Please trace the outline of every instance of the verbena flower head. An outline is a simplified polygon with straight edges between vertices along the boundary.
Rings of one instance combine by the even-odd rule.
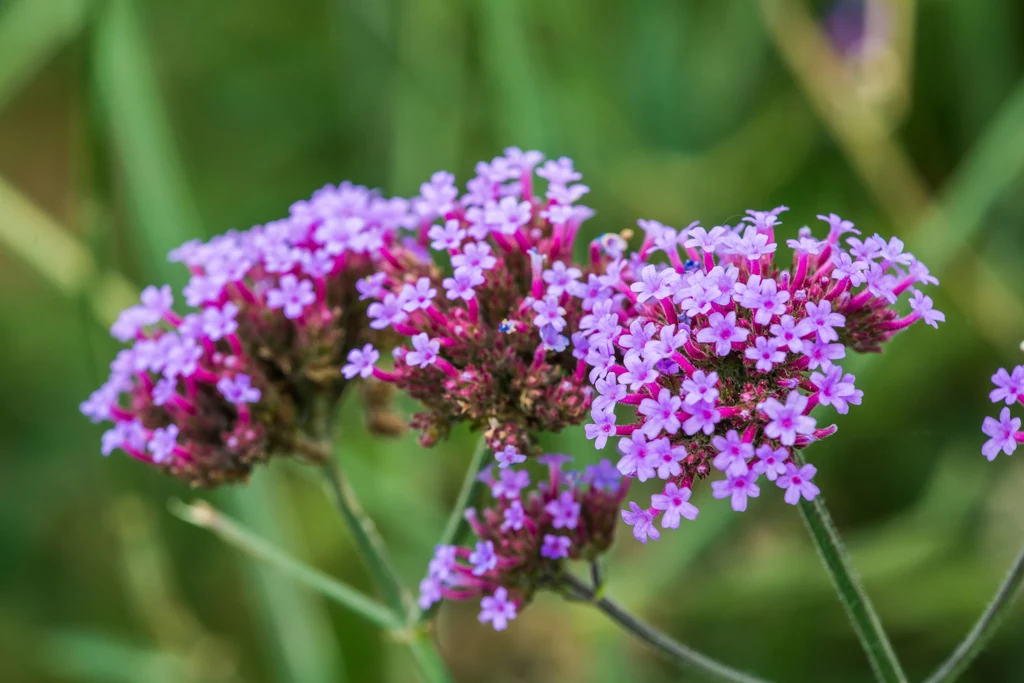
[[[183,293],[190,310],[185,316],[174,311],[171,287],[147,287],[139,304],[123,311],[111,329],[113,336],[131,344],[112,362],[110,379],[82,405],[82,411],[94,421],[112,421],[115,425],[103,436],[103,454],[120,449],[135,459],[155,465],[195,485],[210,486],[246,477],[254,464],[277,452],[287,452],[317,402],[334,403],[353,374],[340,370],[352,348],[372,356],[373,342],[387,335],[368,326],[368,301],[361,299],[355,283],[375,273],[382,249],[396,260],[413,261],[417,257],[401,244],[400,229],[416,221],[408,200],[384,198],[365,188],[345,183],[320,189],[310,199],[292,204],[288,217],[242,232],[231,231],[206,243],[192,241],[171,252],[169,259],[186,265],[193,274]],[[366,404],[378,411],[385,402],[378,391],[368,393]],[[393,432],[394,423],[373,417],[371,423]]]
[[[982,448],[982,454],[991,462],[1000,454],[1013,455],[1018,445],[1024,442],[1024,431],[1021,431],[1022,419],[1012,415],[1011,407],[1018,403],[1024,405],[1024,365],[1014,367],[1012,371],[1001,369],[991,377],[995,388],[990,393],[990,400],[994,403],[1003,405],[998,418],[986,417],[981,431],[989,438]]]
[[[670,228],[654,221],[639,221],[646,235],[640,250],[609,263],[594,278],[599,286],[584,293],[587,311],[572,339],[577,354],[585,359],[597,391],[586,433],[599,449],[618,436],[619,470],[625,476],[665,482],[646,507],[633,502],[621,514],[639,540],[658,539],[657,517],[665,529],[698,515],[689,500],[694,482],[718,474],[712,488],[715,498],[728,498],[734,510],[741,511],[761,493],[760,476],[784,489],[787,503],[815,497],[814,466],[796,467],[790,453],[835,432],[835,426],[821,428],[809,413],[818,405],[833,406],[842,415],[862,400],[853,378],[836,363],[849,351],[878,351],[895,334],[920,319],[933,327],[945,317],[917,287],[938,283],[923,265],[903,249],[901,241],[874,236],[862,240],[852,223],[833,214],[818,217],[829,226],[827,237],[818,241],[807,227],[786,244],[793,252],[792,266],[785,270],[775,262],[779,247],[773,235],[784,207],[764,212],[749,211],[737,226]],[[905,294],[911,311],[902,317],[897,311],[897,300]]]
[[[487,472],[482,478],[490,484],[493,502],[480,512],[469,509],[466,516],[478,540],[466,547],[438,546],[420,587],[419,605],[425,610],[440,600],[481,600],[480,621],[502,631],[540,588],[554,587],[568,560],[594,560],[612,544],[619,509],[628,485],[609,461],[604,460],[581,471],[563,471],[562,465],[570,459],[565,456],[550,454],[537,459],[548,468],[540,482],[527,489],[529,476],[526,470],[501,469],[497,480]],[[507,482],[521,479],[510,489]]]
[[[408,342],[393,349],[394,371],[377,368],[377,350],[355,349],[349,357],[349,372],[389,381],[421,402],[426,409],[412,418],[425,446],[447,436],[453,426],[463,421],[482,430],[499,453],[506,444],[527,455],[531,451],[530,434],[537,431],[555,431],[585,419],[593,390],[586,384],[582,358],[574,356],[566,330],[575,330],[588,307],[588,299],[575,296],[595,285],[592,273],[572,262],[572,247],[580,224],[593,213],[575,202],[588,191],[566,157],[540,165],[542,155],[511,148],[501,157],[477,165],[477,176],[467,183],[467,190],[461,197],[452,174],[437,172],[411,203],[416,212],[417,243],[425,259],[400,258],[383,245],[380,271],[359,284],[371,302],[369,314],[373,328],[392,330]],[[544,194],[535,188],[538,176],[547,182]]]

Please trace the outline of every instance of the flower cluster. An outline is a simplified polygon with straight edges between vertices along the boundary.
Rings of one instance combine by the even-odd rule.
[[[361,298],[369,301],[370,327],[403,335],[408,343],[393,349],[394,370],[379,369],[380,352],[372,345],[352,350],[343,371],[347,378],[376,376],[419,400],[426,409],[412,420],[426,446],[435,442],[461,421],[486,430],[487,439],[530,451],[530,433],[556,430],[585,420],[593,390],[585,382],[585,367],[571,352],[566,330],[576,329],[583,312],[578,294],[586,289],[583,269],[572,264],[572,247],[580,224],[593,213],[575,202],[589,191],[567,157],[544,162],[541,153],[510,148],[505,155],[477,165],[476,174],[461,197],[451,174],[438,171],[411,202],[416,215],[421,259],[402,258],[383,247],[380,270],[357,283]],[[544,195],[534,190],[537,177],[547,182]]]
[[[1016,403],[1024,405],[1024,364],[1009,371],[1001,369],[991,377],[996,388],[990,392],[990,399],[994,404],[1005,403],[998,420],[992,417],[984,418],[983,431],[989,438],[982,448],[982,454],[991,462],[1001,453],[1012,455],[1020,443],[1024,443],[1024,433],[1021,429],[1022,420],[1011,416],[1010,407]]]
[[[547,477],[526,494],[530,481],[529,472],[500,466],[496,477],[489,468],[480,476],[489,486],[495,502],[478,514],[473,508],[467,511],[467,518],[478,540],[474,547],[438,546],[429,566],[428,575],[420,584],[420,606],[425,610],[442,599],[459,600],[482,598],[479,620],[502,631],[539,588],[555,586],[565,560],[594,560],[610,546],[617,521],[617,513],[628,487],[612,464],[605,460],[580,472],[561,470],[570,457],[549,453],[537,459],[548,468]]]
[[[414,258],[401,242],[400,229],[416,222],[408,200],[386,199],[363,187],[346,184],[321,188],[308,200],[291,205],[288,217],[242,232],[231,231],[206,243],[191,241],[170,253],[170,261],[184,263],[193,274],[183,292],[187,305],[196,309],[183,316],[174,311],[171,287],[147,287],[139,304],[124,311],[110,330],[115,338],[133,344],[116,355],[107,382],[80,406],[94,422],[113,421],[115,426],[104,434],[101,446],[104,456],[119,448],[137,460],[151,463],[195,485],[209,486],[246,477],[255,463],[266,459],[272,452],[291,450],[294,437],[319,401],[334,404],[346,383],[339,371],[349,350],[382,336],[368,325],[367,305],[357,297],[356,282],[376,270],[381,249],[409,260]],[[369,404],[381,405],[378,391]]]
[[[693,481],[720,470],[725,478],[712,484],[714,497],[729,498],[735,511],[745,510],[748,498],[758,496],[760,475],[786,490],[787,503],[815,497],[814,466],[796,467],[790,452],[835,432],[835,426],[820,428],[809,414],[816,405],[833,406],[841,414],[862,400],[853,378],[836,363],[849,350],[876,351],[897,332],[920,320],[935,327],[944,317],[915,285],[938,284],[924,265],[906,252],[898,239],[846,237],[859,231],[836,215],[818,216],[830,226],[826,240],[815,239],[807,227],[787,243],[794,253],[793,268],[784,271],[775,264],[775,229],[784,206],[768,212],[748,212],[739,225],[704,228],[695,223],[680,231],[653,221],[639,221],[646,238],[638,252],[607,265],[595,288],[582,294],[582,307],[589,312],[572,338],[576,355],[585,359],[597,391],[586,433],[602,449],[610,437],[619,437],[619,472],[642,481],[658,477],[667,483],[646,508],[634,503],[622,515],[640,541],[659,537],[654,521],[661,514],[663,528],[677,528],[681,517],[692,519],[698,512],[688,502]],[[635,409],[636,421],[618,425],[617,406]],[[901,318],[893,305],[907,292],[912,313]],[[654,262],[659,252],[667,256],[668,264]]]

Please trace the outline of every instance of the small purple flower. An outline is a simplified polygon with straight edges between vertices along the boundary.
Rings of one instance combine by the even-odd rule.
[[[801,338],[804,332],[791,315],[782,315],[778,323],[771,325],[770,330],[780,349],[786,348],[793,353],[801,353],[803,348],[803,341]]]
[[[165,285],[159,288],[152,286],[146,287],[141,294],[140,298],[142,306],[148,315],[150,320],[149,324],[154,324],[163,318],[165,314],[171,312],[174,299],[172,289],[169,285]]]
[[[495,451],[495,458],[499,464],[500,469],[508,468],[512,465],[521,463],[526,461],[526,456],[518,452],[515,446],[511,445],[506,445],[502,451]]]
[[[701,402],[687,409],[691,413],[691,417],[686,420],[683,424],[683,430],[688,436],[692,436],[701,430],[705,435],[709,435],[713,433],[715,429],[715,425],[721,420],[721,416],[713,404],[705,402]]]
[[[593,489],[599,490],[611,493],[618,491],[621,481],[621,475],[617,468],[607,459],[603,459],[596,465],[587,465],[585,469],[584,481],[590,484]]]
[[[830,233],[829,235],[830,241],[834,241],[846,233],[861,234],[854,226],[852,221],[842,219],[841,217],[834,213],[830,213],[828,216],[818,215],[815,217],[825,222],[830,226]]]
[[[457,547],[453,545],[437,545],[435,548],[435,553],[428,566],[428,575],[443,581],[447,580],[452,577],[456,566],[457,554]]]
[[[665,359],[671,357],[676,350],[685,344],[689,336],[689,331],[687,327],[681,325],[677,332],[674,324],[662,326],[657,339],[651,339],[647,341],[643,348],[645,355],[652,358]]]
[[[238,306],[231,302],[225,302],[222,307],[207,307],[202,311],[201,318],[202,332],[212,341],[218,341],[236,332],[238,328],[238,324],[235,319],[239,311]]]
[[[228,377],[222,377],[217,383],[217,389],[228,401],[237,405],[248,403],[255,403],[259,401],[262,395],[259,389],[251,386],[251,377],[243,373],[238,373],[233,379]]]
[[[409,313],[422,309],[426,309],[430,307],[434,298],[438,291],[432,287],[430,279],[426,277],[422,277],[417,280],[416,285],[406,284],[401,291],[400,300],[403,301],[403,310]]]
[[[714,481],[712,484],[713,496],[717,498],[731,497],[731,506],[734,511],[741,512],[746,510],[748,497],[759,497],[760,489],[755,482],[757,475],[751,471],[740,476],[730,477],[725,480]]]
[[[541,557],[554,560],[568,557],[571,544],[571,539],[566,536],[562,536],[551,534],[545,534],[543,545],[541,551]]]
[[[832,274],[833,278],[839,280],[846,278],[850,279],[850,284],[855,287],[859,286],[865,282],[866,277],[863,271],[868,268],[868,264],[863,261],[852,259],[849,254],[837,250],[832,255],[832,262],[834,266]]]
[[[573,267],[568,267],[561,261],[555,261],[550,268],[543,273],[543,279],[548,285],[547,290],[547,294],[561,297],[562,293],[570,289],[575,282],[582,276],[582,272],[579,268]]]
[[[731,477],[744,475],[748,472],[747,461],[755,454],[752,444],[744,442],[735,430],[729,430],[724,437],[716,436],[712,438],[712,444],[719,452],[712,462],[713,466]]]
[[[838,333],[832,328],[844,326],[846,321],[845,316],[831,311],[831,302],[826,299],[818,303],[811,301],[807,302],[805,309],[807,317],[800,322],[801,336],[813,332],[817,333],[818,339],[823,342],[830,342],[838,340]]]
[[[454,300],[459,298],[468,301],[475,297],[475,287],[483,284],[485,280],[481,270],[469,267],[460,267],[455,269],[454,276],[443,280],[442,284],[446,291],[446,297],[450,300]]]
[[[300,280],[293,274],[289,273],[281,277],[278,288],[270,289],[267,293],[267,306],[271,309],[282,309],[286,318],[295,319],[301,317],[305,308],[313,303],[317,299],[314,293],[313,283],[306,279]]]
[[[785,502],[791,505],[795,505],[800,501],[801,497],[808,501],[812,500],[820,493],[820,489],[811,482],[816,473],[816,467],[809,463],[798,469],[794,463],[788,463],[786,467],[786,473],[776,481],[778,487],[786,489]]]
[[[418,604],[422,610],[426,610],[436,603],[441,601],[443,597],[441,583],[438,579],[428,576],[421,580],[419,585],[420,593],[418,599]]]
[[[404,322],[408,317],[403,308],[403,303],[394,293],[387,293],[381,301],[371,303],[368,308],[368,316],[371,318],[370,327],[374,329],[384,329],[393,325]]]
[[[565,328],[566,324],[565,316],[566,312],[565,308],[559,305],[558,297],[548,293],[543,299],[535,301],[532,306],[533,310],[537,313],[533,321],[534,325],[541,328],[549,325],[559,332]]]
[[[661,388],[657,400],[650,398],[643,399],[638,407],[638,413],[647,417],[643,429],[649,438],[653,438],[663,430],[669,434],[675,434],[680,428],[681,424],[677,414],[681,407],[682,401],[667,388]]]
[[[697,335],[697,340],[702,343],[715,344],[715,354],[721,356],[727,356],[732,349],[732,343],[746,341],[750,331],[737,326],[737,317],[735,312],[730,312],[726,315],[716,312],[709,316],[709,326],[699,331]]]
[[[840,414],[847,414],[849,410],[849,404],[860,405],[864,391],[856,389],[854,385],[855,377],[851,374],[843,374],[843,369],[835,364],[825,370],[825,374],[815,372],[811,374],[810,380],[819,390],[819,400],[822,405],[833,405]]]
[[[631,285],[630,289],[637,293],[637,301],[642,303],[652,298],[659,300],[670,296],[673,292],[674,286],[680,277],[674,270],[668,269],[659,270],[653,265],[647,265],[640,271],[640,280]]]
[[[624,362],[627,372],[623,373],[618,377],[621,384],[628,384],[631,391],[637,391],[644,385],[655,381],[658,377],[658,373],[655,367],[655,361],[652,359],[643,358],[639,353],[631,351],[624,356]]]
[[[667,479],[680,475],[682,471],[679,462],[688,455],[684,445],[673,446],[667,438],[663,437],[651,442],[649,454],[645,460],[645,464],[657,468],[657,476],[662,479]]]
[[[459,248],[466,236],[466,231],[462,228],[459,220],[453,219],[445,222],[444,226],[435,225],[430,228],[428,232],[428,238],[432,240],[431,245],[432,248],[439,251],[454,250]]]
[[[360,294],[359,300],[374,299],[380,299],[386,293],[384,286],[387,276],[385,272],[378,272],[355,281],[357,290]]]
[[[372,375],[375,365],[380,357],[380,353],[374,348],[372,344],[366,344],[360,349],[352,349],[347,356],[348,363],[342,367],[342,373],[346,379],[352,379],[357,375],[365,379]]]
[[[469,561],[473,566],[472,573],[476,576],[480,576],[497,567],[498,558],[492,541],[481,541],[476,544],[475,549],[469,556]]]
[[[689,237],[684,243],[685,248],[697,248],[709,253],[714,253],[718,247],[723,245],[728,234],[724,226],[715,226],[709,231],[702,227],[698,226],[690,229],[688,232]]]
[[[514,499],[519,497],[520,491],[528,486],[530,480],[529,473],[524,470],[502,469],[499,473],[499,478],[491,484],[492,495],[496,498]]]
[[[552,518],[552,526],[557,529],[562,528],[575,529],[578,523],[579,516],[581,509],[581,504],[576,501],[571,491],[563,491],[560,495],[558,499],[548,502],[544,509]]]
[[[714,405],[720,393],[717,388],[718,374],[714,372],[706,373],[702,370],[697,370],[690,378],[683,381],[682,388],[686,395],[684,400],[687,405],[694,405],[698,403],[706,403]]]
[[[779,350],[779,344],[776,338],[767,338],[763,336],[759,336],[755,340],[754,346],[745,350],[745,357],[750,360],[756,361],[756,369],[765,372],[770,372],[776,364],[784,363],[786,359],[786,352]]]
[[[549,184],[560,185],[565,185],[582,179],[582,175],[574,170],[573,161],[567,157],[561,157],[556,160],[549,160],[536,172],[539,177],[548,180]]]
[[[653,524],[654,517],[652,512],[640,508],[638,504],[634,502],[629,503],[630,511],[621,511],[622,517],[626,524],[633,527],[633,534],[636,539],[645,544],[649,538],[657,541],[661,534]]]
[[[440,351],[440,341],[435,339],[431,340],[426,333],[421,333],[413,336],[411,341],[415,350],[408,352],[405,356],[405,360],[409,365],[424,368],[437,362]]]
[[[594,423],[585,425],[585,433],[587,438],[595,440],[594,446],[598,451],[605,447],[608,437],[616,435],[616,416],[614,412],[597,410],[591,413]]]
[[[998,420],[991,417],[986,417],[983,424],[983,432],[991,438],[983,445],[982,453],[989,461],[993,461],[1001,452],[1011,456],[1015,451],[1018,444],[1017,436],[1022,424],[1021,418],[1011,418],[1010,409],[1004,406]]]
[[[756,455],[758,459],[753,465],[752,469],[755,474],[764,474],[769,481],[775,481],[779,475],[785,474],[787,470],[786,465],[789,457],[789,453],[786,449],[781,447],[773,450],[770,445],[765,444],[759,447],[756,451]]]
[[[688,502],[692,493],[690,488],[680,488],[673,482],[669,482],[665,487],[663,493],[653,495],[651,500],[652,508],[663,511],[662,528],[678,528],[681,517],[692,521],[697,518],[699,511],[697,507]]]
[[[629,331],[619,337],[617,344],[623,349],[639,351],[644,349],[648,343],[653,338],[657,331],[656,324],[645,319],[640,318],[633,320],[630,324]]]
[[[936,329],[938,328],[938,322],[945,322],[945,315],[940,311],[933,309],[933,300],[918,290],[914,290],[909,302],[911,307],[915,314],[927,324]]]
[[[174,449],[177,447],[177,438],[179,434],[179,429],[176,424],[171,424],[166,427],[153,430],[152,435],[148,443],[148,450],[152,454],[154,462],[161,463],[168,461],[172,457]]]
[[[599,411],[604,412],[610,411],[623,399],[628,395],[628,386],[618,383],[618,376],[613,373],[610,373],[604,377],[599,379],[595,383],[595,387],[598,393],[592,404],[593,408]]]
[[[498,587],[492,596],[485,596],[481,601],[481,611],[478,616],[478,622],[483,623],[491,623],[496,632],[507,629],[508,622],[516,618],[517,610],[515,602],[509,601],[507,589],[503,587]]]
[[[479,271],[492,269],[497,264],[497,259],[492,255],[490,245],[485,242],[471,242],[464,245],[461,253],[452,256],[451,260],[453,268],[467,267]]]
[[[500,528],[504,533],[510,529],[517,531],[523,528],[526,518],[525,511],[521,503],[518,499],[514,499],[508,508],[504,511],[503,516],[504,520]]]
[[[808,404],[808,398],[794,390],[790,392],[784,405],[774,398],[770,398],[760,405],[759,409],[771,420],[765,428],[765,434],[770,438],[779,439],[785,446],[794,446],[797,435],[808,435],[813,434],[816,424],[814,418],[803,414]]]
[[[833,365],[832,361],[844,358],[846,354],[845,346],[840,343],[830,343],[822,341],[819,337],[812,340],[804,340],[803,354],[810,360],[809,369],[816,369],[819,367],[826,370]]]
[[[1008,406],[1018,401],[1024,401],[1024,365],[1015,367],[1011,373],[1004,369],[999,369],[992,377],[992,381],[996,387],[989,395],[991,401],[996,404],[1003,400]]]

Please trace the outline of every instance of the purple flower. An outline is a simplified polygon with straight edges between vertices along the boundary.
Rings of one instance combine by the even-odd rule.
[[[618,376],[613,373],[610,373],[604,377],[599,379],[595,383],[595,387],[598,393],[592,404],[593,408],[601,412],[606,412],[612,410],[616,404],[626,397],[628,392],[627,386],[618,383]]]
[[[537,314],[534,318],[533,322],[535,326],[542,328],[549,325],[559,332],[565,328],[566,324],[565,316],[566,310],[559,303],[558,297],[548,293],[543,299],[535,301],[532,306],[533,309]]]
[[[514,197],[508,195],[497,202],[489,202],[484,208],[484,222],[496,232],[510,235],[515,233],[517,229],[529,222],[532,208],[529,202],[524,201],[520,202]]]
[[[446,291],[446,297],[450,300],[454,300],[458,298],[468,301],[475,297],[475,287],[483,284],[485,280],[482,273],[479,269],[468,267],[460,267],[455,269],[454,273],[454,277],[444,279],[442,284]]]
[[[683,430],[688,436],[692,436],[701,430],[705,435],[709,435],[713,433],[715,429],[715,425],[721,420],[721,416],[716,408],[711,403],[701,402],[687,409],[692,415],[683,424]]]
[[[675,324],[670,324],[662,327],[660,331],[657,339],[651,339],[647,341],[643,348],[644,354],[648,357],[660,359],[665,359],[671,357],[676,350],[685,344],[689,336],[689,331],[687,327],[681,326],[677,333]]]
[[[419,585],[420,593],[418,600],[418,604],[422,610],[427,610],[435,603],[440,602],[443,597],[441,583],[438,579],[428,576],[421,580]]]
[[[587,438],[595,440],[594,447],[599,450],[604,448],[609,437],[616,435],[616,416],[613,411],[592,411],[592,417],[595,423],[585,425],[585,433]]]
[[[179,429],[176,424],[171,424],[166,427],[153,430],[152,434],[148,443],[148,450],[152,454],[154,462],[161,463],[168,461],[172,457],[174,449],[177,447],[177,438],[179,434]]]
[[[577,525],[579,516],[581,509],[581,504],[576,501],[571,491],[563,491],[560,495],[558,499],[548,502],[544,509],[552,518],[552,526],[557,529],[562,528],[575,529]]]
[[[786,353],[779,350],[779,344],[776,338],[768,338],[760,336],[755,339],[755,345],[745,350],[745,357],[750,360],[756,361],[756,369],[765,372],[770,372],[775,365],[786,361]]]
[[[810,381],[818,388],[819,400],[822,405],[833,405],[840,414],[847,414],[849,410],[849,404],[860,405],[864,392],[855,388],[854,383],[855,377],[851,374],[843,374],[843,369],[835,364],[825,370],[825,374],[815,372],[811,374]]]
[[[225,302],[222,307],[207,307],[202,311],[201,318],[202,332],[212,341],[218,341],[236,332],[238,328],[238,324],[235,319],[239,311],[238,306],[231,302]]]
[[[994,460],[1000,452],[1011,456],[1016,449],[1018,442],[1017,438],[1022,422],[1020,418],[1011,418],[1009,407],[1004,407],[998,420],[989,416],[985,418],[982,431],[991,438],[983,445],[982,454],[990,461]]]
[[[444,581],[453,576],[457,558],[457,547],[453,545],[437,545],[435,548],[435,553],[428,566],[428,575],[437,579]]]
[[[561,261],[557,261],[552,264],[552,267],[543,273],[543,280],[548,284],[547,291],[548,295],[561,296],[563,292],[569,290],[576,281],[582,276],[582,272],[579,268],[573,267],[568,267]]]
[[[306,279],[300,280],[293,274],[289,273],[281,277],[278,288],[270,289],[267,293],[267,306],[271,309],[282,309],[286,318],[291,319],[298,319],[303,313],[304,309],[316,300],[314,292],[313,283]]]
[[[771,325],[770,330],[778,344],[778,348],[788,348],[791,353],[798,353],[802,352],[803,346],[803,341],[801,338],[805,333],[790,315],[782,315],[778,323]]]
[[[722,356],[728,355],[732,348],[732,343],[745,341],[750,333],[747,329],[737,327],[736,312],[729,312],[726,316],[716,312],[709,315],[709,326],[699,331],[697,335],[697,340],[702,343],[715,344],[715,351],[717,355]]]
[[[302,252],[302,271],[307,275],[314,278],[325,278],[333,271],[336,264],[336,257],[330,254],[328,250],[321,248],[311,252]]]
[[[682,471],[679,462],[686,457],[687,453],[684,445],[673,446],[667,438],[663,437],[651,442],[649,453],[643,464],[657,467],[657,476],[662,479],[668,479],[679,475]]]
[[[684,243],[685,248],[698,248],[708,253],[714,253],[718,247],[724,244],[727,234],[725,227],[721,226],[715,226],[709,231],[699,226],[688,230],[689,237]]]
[[[342,373],[346,379],[352,379],[357,375],[365,379],[372,375],[376,363],[380,357],[380,353],[374,348],[372,344],[366,344],[360,349],[352,349],[347,356],[348,363],[342,367]]]
[[[820,220],[825,221],[830,227],[830,240],[834,241],[846,233],[861,234],[856,230],[852,221],[846,220],[831,212],[828,216],[820,215],[815,216]]]
[[[503,522],[500,528],[503,532],[510,530],[520,531],[523,527],[526,519],[525,511],[521,503],[518,499],[514,499],[508,508],[506,508],[503,514]]]
[[[651,500],[652,508],[663,511],[662,528],[678,528],[681,517],[692,521],[697,518],[699,511],[697,507],[688,502],[692,493],[690,488],[679,488],[674,482],[669,482],[665,487],[663,493],[653,495]]]
[[[669,434],[674,434],[679,430],[681,423],[676,413],[680,410],[682,402],[680,398],[676,396],[667,388],[661,388],[657,400],[649,398],[643,399],[638,408],[638,413],[647,417],[643,429],[649,438],[653,438],[663,430]]]
[[[761,257],[775,252],[777,247],[776,243],[769,241],[768,235],[756,233],[755,234],[748,234],[743,238],[736,242],[734,246],[735,253],[744,256],[749,260],[754,261]]]
[[[790,392],[784,405],[774,398],[770,398],[760,405],[759,409],[771,420],[765,428],[765,434],[771,438],[778,439],[783,445],[794,446],[797,435],[808,435],[813,434],[816,423],[814,419],[803,414],[808,404],[808,399],[796,390]]]
[[[891,237],[888,244],[877,235],[875,237],[879,245],[878,252],[885,263],[895,263],[905,265],[909,265],[915,261],[914,256],[903,251],[904,243],[896,237]]]
[[[787,504],[796,505],[802,497],[806,500],[811,501],[820,493],[820,489],[811,482],[816,473],[816,467],[809,463],[798,469],[796,465],[790,462],[786,466],[786,473],[777,479],[777,486],[786,490],[784,498]]]
[[[750,277],[745,285],[741,283],[736,286],[737,293],[734,298],[743,306],[755,311],[755,322],[764,325],[770,323],[773,317],[785,313],[786,309],[786,303],[791,296],[785,289],[779,290],[774,279],[762,279],[755,275]]]
[[[460,221],[456,219],[445,221],[445,226],[433,225],[428,232],[428,238],[432,240],[431,245],[432,248],[439,251],[454,250],[459,248],[466,236],[466,232],[461,226]]]
[[[848,278],[852,286],[857,287],[865,282],[866,277],[863,271],[869,268],[868,264],[863,261],[857,260],[853,260],[849,254],[839,251],[832,253],[832,262],[834,266],[832,277],[839,280]]]
[[[725,436],[716,436],[712,438],[712,445],[720,452],[713,460],[713,466],[731,477],[744,475],[748,472],[747,461],[755,454],[752,444],[744,442],[735,430],[729,430]]]
[[[433,364],[437,361],[440,350],[440,341],[435,339],[431,340],[426,333],[415,334],[411,339],[414,349],[405,355],[405,359],[406,363],[412,366],[423,368]]]
[[[504,498],[511,499],[518,498],[521,490],[528,486],[530,480],[528,471],[522,470],[502,469],[499,474],[499,478],[491,484],[492,495],[496,498]]]
[[[673,289],[679,278],[678,274],[674,270],[668,269],[659,270],[653,265],[647,265],[640,271],[640,280],[631,285],[630,289],[637,293],[637,301],[642,303],[652,298],[660,300],[669,296],[673,293]]]
[[[582,175],[575,171],[573,167],[573,161],[567,157],[561,157],[556,160],[549,160],[536,172],[538,176],[547,180],[549,184],[558,185],[565,185],[582,179]]]
[[[507,468],[512,465],[521,463],[526,461],[526,456],[518,452],[515,446],[511,445],[506,445],[502,451],[495,451],[495,459],[498,461],[500,470]]]
[[[717,388],[718,374],[714,372],[706,373],[702,370],[697,370],[690,378],[683,381],[682,388],[686,395],[684,400],[687,405],[694,405],[701,402],[713,405],[717,400],[719,393]]]
[[[846,348],[840,343],[829,343],[822,341],[819,337],[812,340],[804,340],[804,344],[803,353],[810,359],[809,369],[817,369],[819,366],[826,370],[833,365],[831,361],[843,358],[846,354]]]
[[[634,319],[630,324],[629,331],[619,338],[617,343],[621,348],[638,351],[645,349],[648,342],[653,338],[657,331],[657,327],[655,323],[646,320],[642,318]]]
[[[566,536],[560,536],[552,534],[545,534],[543,545],[541,551],[541,557],[556,560],[562,558],[568,557],[571,544],[571,539]]]
[[[374,299],[379,299],[386,293],[384,287],[387,276],[385,272],[378,272],[355,281],[357,290],[360,294],[359,300]]]
[[[838,333],[832,328],[845,326],[845,316],[831,311],[831,301],[824,300],[819,303],[808,301],[804,309],[808,317],[800,321],[801,337],[813,331],[817,333],[818,339],[823,342],[830,342],[838,340]]]
[[[483,623],[491,623],[495,631],[501,631],[506,629],[509,621],[516,618],[516,604],[508,599],[507,589],[503,587],[498,587],[492,596],[481,598],[481,611],[478,616],[478,622]]]
[[[936,329],[938,328],[938,322],[945,322],[945,316],[942,312],[934,309],[932,299],[915,289],[909,302],[911,307],[915,314],[927,324]]]
[[[407,284],[403,287],[399,298],[403,303],[403,310],[410,313],[422,309],[426,309],[430,307],[434,298],[437,294],[437,290],[431,287],[431,282],[429,278],[425,277],[420,277],[415,285]]]
[[[458,195],[458,190],[455,186],[455,179],[452,174],[444,171],[438,171],[433,174],[429,182],[420,185],[420,196],[413,200],[413,207],[417,214],[428,220],[438,216],[442,216],[456,207],[454,203]]]
[[[497,567],[498,558],[492,541],[481,541],[476,544],[475,549],[469,556],[469,561],[473,566],[472,573],[478,577]]]
[[[488,270],[496,266],[497,260],[491,253],[491,246],[485,242],[470,242],[464,246],[462,252],[451,257],[451,260],[454,270],[465,266],[474,270]]]
[[[643,385],[653,382],[658,379],[658,373],[655,367],[655,360],[642,358],[640,354],[631,350],[624,356],[624,362],[627,372],[623,373],[619,376],[619,383],[630,385],[630,390],[635,391],[639,390]]]
[[[165,285],[159,288],[152,286],[146,287],[141,294],[140,298],[143,308],[151,321],[146,324],[154,324],[163,318],[165,314],[171,312],[174,299],[172,289],[169,285]]]
[[[992,381],[997,388],[991,391],[989,395],[990,399],[994,404],[1004,400],[1008,406],[1018,401],[1024,401],[1024,365],[1015,367],[1011,374],[1005,369],[999,369],[992,377]]]
[[[657,541],[661,534],[653,524],[654,516],[652,512],[640,508],[638,504],[634,502],[629,503],[630,511],[621,511],[622,517],[626,524],[633,527],[633,534],[636,539],[645,544],[649,538]]]
[[[712,484],[713,496],[719,498],[731,497],[731,506],[734,511],[741,512],[746,510],[748,497],[759,497],[760,489],[755,482],[757,475],[751,471],[740,476],[730,477],[725,480],[714,481]]]
[[[222,377],[217,383],[217,389],[228,401],[235,404],[254,403],[258,402],[262,395],[259,389],[251,386],[251,379],[249,375],[242,373],[238,373],[233,379],[226,377]]]
[[[102,455],[107,456],[118,448],[126,447],[141,451],[146,448],[148,440],[145,429],[140,420],[134,420],[117,422],[113,428],[105,432],[102,437],[101,451]]]
[[[779,475],[785,474],[787,469],[786,465],[789,457],[789,453],[786,449],[781,447],[773,450],[770,445],[765,444],[759,447],[756,451],[756,455],[758,459],[754,464],[752,469],[755,474],[764,474],[769,481],[775,481]]]
[[[208,302],[217,300],[220,296],[226,283],[222,277],[211,275],[205,276],[193,275],[188,283],[183,290],[186,298],[186,302],[189,306],[198,307]]]

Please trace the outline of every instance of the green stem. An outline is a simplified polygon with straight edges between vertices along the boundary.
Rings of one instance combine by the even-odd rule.
[[[169,505],[172,514],[193,525],[207,529],[229,544],[258,559],[276,567],[285,574],[332,599],[378,626],[388,630],[401,630],[406,626],[392,611],[359,591],[315,569],[311,568],[284,554],[276,547],[204,502],[199,502],[189,505],[177,500],[172,500]]]
[[[818,495],[813,501],[801,500],[800,508],[814,543],[826,567],[842,603],[867,655],[877,680],[887,683],[906,683],[907,679],[870,600],[859,581],[821,495]],[[799,467],[805,462],[799,451],[794,451],[793,459]]]
[[[606,597],[599,597],[597,592],[572,575],[566,574],[561,579],[562,583],[572,591],[576,597],[587,601],[603,613],[614,622],[635,637],[653,647],[677,663],[692,669],[708,680],[735,683],[766,683],[763,680],[734,669],[680,643],[629,613],[617,603]]]
[[[1009,573],[997,592],[993,600],[964,640],[944,663],[927,679],[925,683],[950,683],[960,677],[989,642],[1008,613],[1024,582],[1024,549],[1022,549]]]

